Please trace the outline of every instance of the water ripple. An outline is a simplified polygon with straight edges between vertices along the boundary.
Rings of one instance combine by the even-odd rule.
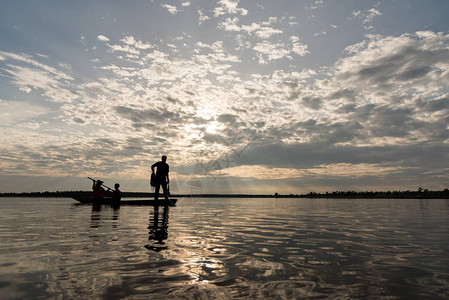
[[[13,203],[2,198],[2,214],[0,218],[0,293],[9,299],[38,298],[91,298],[170,299],[174,298],[219,299],[251,298],[264,299],[325,298],[341,299],[360,298],[442,299],[449,297],[449,249],[448,236],[449,204],[448,200],[276,199],[200,199],[193,204],[186,202],[168,210],[143,207],[103,207],[95,209],[87,205],[74,206],[69,199],[19,199]]]

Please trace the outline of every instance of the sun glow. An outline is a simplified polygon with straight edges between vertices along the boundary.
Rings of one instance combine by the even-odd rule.
[[[200,130],[199,130],[197,125],[193,124],[186,124],[184,128],[184,137],[188,140],[200,139],[201,137]]]
[[[214,121],[209,123],[206,126],[206,132],[212,134],[216,134],[217,132],[217,130],[219,126],[218,122]]]

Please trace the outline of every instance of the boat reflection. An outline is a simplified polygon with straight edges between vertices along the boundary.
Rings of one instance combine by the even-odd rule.
[[[165,246],[165,241],[168,237],[168,226],[169,208],[168,206],[164,206],[162,211],[162,215],[160,215],[159,210],[159,206],[154,206],[153,212],[150,209],[149,224],[148,228],[149,230],[149,244],[145,245],[146,249],[158,252],[169,248]]]
[[[102,224],[104,219],[105,219],[103,215],[102,214],[102,205],[97,204],[93,204],[92,206],[91,217],[91,222],[90,227],[93,228],[97,228],[101,227]],[[117,228],[117,222],[119,218],[120,206],[121,205],[113,205],[109,206],[113,209],[113,213],[110,219],[110,220],[114,221],[112,223],[112,228]],[[106,209],[110,211],[110,208]]]

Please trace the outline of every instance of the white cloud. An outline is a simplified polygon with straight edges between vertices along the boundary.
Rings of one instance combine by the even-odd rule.
[[[166,8],[169,12],[170,14],[175,15],[180,12],[177,7],[172,5],[166,4],[161,4],[162,7]]]
[[[315,10],[322,7],[324,3],[324,0],[318,0],[314,1],[314,3],[307,7],[306,5],[306,8],[310,10]]]
[[[269,26],[275,23],[279,22],[279,18],[277,17],[270,17],[269,16],[268,21],[262,22],[261,25],[265,26]]]
[[[270,61],[285,58],[292,59],[291,54],[294,53],[300,56],[304,56],[310,52],[307,49],[307,45],[302,44],[299,38],[293,35],[290,39],[291,43],[290,45],[282,43],[273,43],[267,40],[261,42],[256,44],[252,49],[257,52],[258,61],[262,64],[266,64]]]
[[[250,25],[242,25],[241,29],[251,35],[254,32],[261,29],[263,27],[259,24],[257,23],[253,23]]]
[[[364,23],[364,28],[367,30],[371,29],[374,27],[372,25],[368,25],[368,23],[371,23],[375,17],[380,16],[383,14],[380,12],[375,8],[372,8],[367,10],[361,11],[360,10],[352,12],[352,16],[356,17],[362,20],[363,25]]]
[[[40,69],[55,76],[58,80],[61,79],[73,80],[74,79],[70,75],[55,68],[41,63],[34,59],[32,59],[32,56],[24,54],[19,54],[8,52],[0,51],[0,56],[2,56],[4,61],[5,60],[10,59],[23,62],[32,66]]]
[[[199,16],[198,20],[199,24],[200,25],[206,21],[210,19],[207,15],[204,14],[202,10],[198,10],[198,14]]]
[[[118,174],[144,177],[148,175],[148,161],[157,159],[162,148],[168,152],[175,168],[182,164],[206,163],[239,152],[233,166],[216,175],[226,178],[243,174],[259,180],[290,179],[307,186],[313,178],[317,184],[334,180],[341,182],[369,176],[374,181],[396,177],[407,181],[420,171],[447,178],[447,171],[441,171],[441,162],[447,160],[449,100],[449,36],[429,31],[392,36],[390,28],[378,28],[382,35],[364,35],[358,30],[361,25],[368,29],[387,12],[391,15],[391,4],[372,5],[351,15],[353,22],[344,23],[343,14],[354,11],[353,6],[343,6],[330,20],[324,9],[308,11],[328,4],[324,1],[290,1],[287,6],[277,2],[265,1],[262,6],[257,3],[229,0],[204,3],[183,0],[142,2],[142,10],[124,14],[112,6],[106,12],[98,10],[97,24],[90,24],[92,28],[105,26],[114,31],[115,39],[106,32],[94,35],[94,39],[63,22],[55,34],[37,33],[33,49],[52,49],[41,54],[23,54],[27,47],[0,53],[0,69],[3,95],[12,97],[0,103],[1,124],[0,173],[7,171],[11,174],[53,172],[63,175],[93,173],[103,176]],[[192,14],[194,20],[179,28],[165,12]],[[68,40],[57,36],[57,32],[71,32],[79,47],[67,54]],[[431,18],[424,15],[412,25],[405,21],[400,28],[422,28],[431,23]],[[361,41],[347,47],[345,53],[335,53],[339,47],[324,47],[312,52],[318,45],[335,45],[336,38],[341,47],[350,41]],[[407,20],[406,12],[395,11],[400,19]],[[418,10],[411,4],[407,14],[414,15]],[[12,39],[8,49],[14,49],[15,45]],[[148,8],[155,14],[148,19]],[[344,25],[345,31],[333,30]],[[100,156],[108,157],[108,165]]]
[[[219,23],[218,28],[219,28],[225,31],[245,32],[250,35],[254,35],[261,39],[268,39],[272,36],[276,34],[282,34],[284,31],[270,27],[264,26],[259,23],[253,23],[250,25],[245,25],[239,26],[239,20],[236,16],[232,18],[228,18],[223,22]],[[270,24],[273,22],[271,21],[267,22],[262,22],[262,24]]]
[[[140,52],[139,50],[131,46],[127,45],[109,45],[112,51],[125,52],[130,54],[134,54],[138,55]]]
[[[325,31],[321,31],[323,32],[315,33],[313,35],[314,37],[318,36],[322,36],[327,35],[327,32]]]
[[[230,0],[219,0],[218,2],[219,6],[214,9],[214,13],[215,17],[217,17],[221,15],[230,14],[235,14],[246,15],[248,14],[248,10],[242,8],[238,8],[239,0],[234,0],[236,1]]]
[[[260,38],[263,39],[267,39],[271,37],[272,35],[279,34],[283,33],[282,30],[265,27],[258,30],[257,30],[255,34]]]
[[[72,90],[71,82],[75,79],[64,71],[41,63],[26,55],[21,55],[5,52],[0,52],[1,55],[13,61],[12,63],[7,65],[5,71],[13,84],[17,86],[18,89],[27,93],[31,93],[36,90],[52,102],[70,102],[79,97],[77,93]],[[62,68],[65,69],[69,69],[63,63]],[[19,64],[16,62],[22,62]]]
[[[449,66],[447,62],[449,58],[449,35],[420,32],[414,35],[407,34],[397,37],[388,37],[372,36],[370,40],[362,42],[347,48],[347,52],[354,54],[340,60],[336,63],[336,76],[339,85],[343,84],[351,88],[361,89],[375,93],[396,91],[402,93],[408,90],[419,91],[425,93],[430,93],[438,90],[447,84],[444,83],[449,73]]]
[[[382,15],[377,9],[373,8],[372,8],[365,12],[364,17],[363,23],[367,23],[372,21],[376,16],[380,16]]]
[[[307,45],[301,43],[299,37],[293,36],[292,36],[291,35],[290,40],[292,43],[292,52],[293,52],[300,56],[304,56],[309,53],[311,53],[306,49],[308,48]]]
[[[97,40],[105,42],[109,42],[109,38],[105,37],[107,36],[102,35],[98,35],[97,38]]]
[[[282,43],[272,43],[268,41],[264,41],[256,44],[253,48],[254,51],[258,52],[259,63],[264,64],[268,63],[267,61],[275,60],[287,57],[290,53],[290,50]]]
[[[132,36],[128,36],[121,40],[121,41],[126,44],[142,50],[154,48],[154,46],[150,44],[145,43],[141,42],[143,41],[137,40]]]
[[[272,179],[279,180],[291,178],[299,178],[304,176],[305,172],[297,169],[287,168],[272,168],[261,165],[240,165],[242,166],[237,166],[214,171],[211,172],[211,174],[216,175],[224,175],[241,178],[254,178],[262,180]]]
[[[283,168],[269,167],[262,165],[244,165],[221,169],[211,172],[211,174],[220,175],[226,175],[241,178],[253,178],[261,180],[277,180],[310,178],[348,177],[348,173],[351,178],[366,176],[383,176],[396,173],[401,172],[404,168],[387,165],[360,163],[361,164],[339,163],[334,164],[322,164],[312,168],[303,169],[291,168]]]
[[[50,110],[42,106],[36,105],[35,104],[23,101],[5,101],[0,99],[0,125],[9,126],[17,126],[18,122],[21,122],[31,120],[39,116],[50,112]]]
[[[447,88],[448,66],[448,36],[431,32],[424,32],[396,37],[368,36],[366,41],[347,48],[345,55],[331,68],[320,70],[301,70],[295,59],[310,53],[307,46],[297,35],[276,42],[247,38],[247,34],[257,37],[257,33],[276,20],[240,26],[237,19],[228,18],[236,28],[237,45],[242,49],[237,57],[228,47],[231,41],[218,39],[214,42],[184,38],[167,38],[163,44],[151,44],[134,36],[125,36],[117,42],[108,41],[109,51],[96,60],[95,69],[101,75],[96,78],[83,78],[80,83],[63,71],[71,68],[58,63],[56,68],[39,62],[49,58],[39,56],[37,60],[29,56],[1,52],[3,71],[16,86],[32,94],[37,90],[42,95],[65,102],[58,118],[74,134],[84,138],[74,152],[83,155],[100,152],[100,145],[108,145],[106,155],[117,161],[115,174],[144,174],[148,153],[158,153],[158,145],[164,145],[174,160],[195,164],[200,159],[218,159],[245,145],[253,137],[250,132],[259,132],[255,143],[259,146],[276,145],[275,150],[261,150],[252,157],[241,158],[240,167],[224,169],[220,176],[237,176],[241,172],[262,180],[270,179],[273,174],[287,178],[312,178],[347,177],[350,173],[357,177],[397,174],[406,170],[399,165],[373,162],[377,157],[374,151],[357,156],[358,152],[370,147],[401,147],[429,141],[448,140],[446,119],[449,103],[443,92]],[[282,59],[288,59],[296,72],[281,68],[281,64],[254,66],[248,74],[241,71],[249,65],[245,59],[255,53],[260,64],[267,64]],[[300,150],[281,152],[286,164],[290,159],[297,165],[281,166],[263,161],[262,153],[273,156],[284,147],[290,146]],[[30,130],[38,130],[41,124],[34,121],[31,114],[31,119],[19,121]],[[235,135],[247,137],[233,144],[226,139],[235,125]],[[74,163],[67,159],[58,171],[69,175]],[[96,171],[110,174],[106,166],[95,165]],[[189,47],[189,53],[178,52],[184,43]],[[69,135],[66,129],[59,129],[64,138]],[[44,152],[43,146],[36,146],[36,152]],[[394,159],[400,151],[390,150]],[[62,150],[62,146],[52,151],[53,155]],[[51,142],[54,146],[59,143],[54,136]],[[250,166],[250,160],[255,160],[257,167]],[[103,131],[92,132],[93,125]],[[109,139],[117,144],[110,146]],[[156,126],[168,123],[172,126]]]
[[[236,36],[236,42],[238,46],[236,49],[236,50],[245,49],[250,49],[252,46],[251,42],[247,39],[246,38],[243,34],[239,34],[237,35]]]
[[[232,18],[227,18],[226,21],[223,22],[218,25],[219,28],[224,30],[227,31],[234,31],[238,32],[242,30],[243,29],[239,26],[238,25],[239,19],[236,17]]]

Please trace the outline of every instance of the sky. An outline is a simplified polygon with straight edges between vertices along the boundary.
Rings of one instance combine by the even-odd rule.
[[[119,181],[122,191],[149,191],[150,166],[164,155],[168,156],[171,191],[177,193],[203,193],[294,194],[331,191],[416,190],[420,187],[437,190],[449,187],[449,1],[419,0],[357,1],[353,0],[259,1],[230,0],[132,1],[95,0],[65,1],[3,0],[0,6],[0,192],[89,190],[92,184],[86,177],[101,178],[109,187]]]

